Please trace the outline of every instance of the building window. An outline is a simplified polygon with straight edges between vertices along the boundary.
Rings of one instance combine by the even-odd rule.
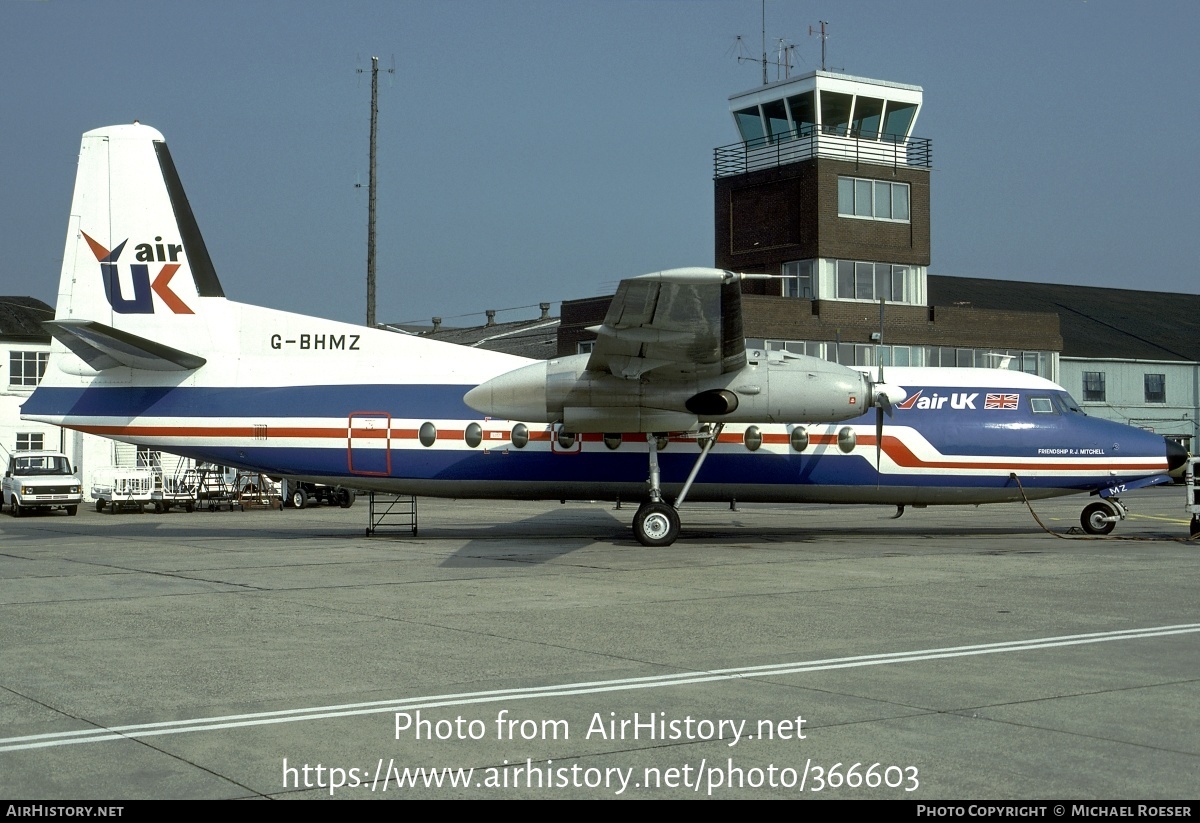
[[[909,197],[910,193],[909,184],[877,180],[838,176],[838,212],[839,216],[891,221],[906,222],[910,221]]]
[[[38,433],[17,433],[16,438],[16,451],[35,451],[44,449],[44,433],[36,432]]]
[[[815,261],[811,260],[789,262],[783,264],[783,278],[782,290],[783,296],[810,299],[815,299],[814,280]]]
[[[577,354],[590,354],[594,349],[596,341],[594,340],[589,340],[585,341],[581,341],[577,342]]]
[[[10,360],[9,383],[10,387],[36,387],[44,375],[48,359],[48,352],[22,351],[10,351]]]
[[[1152,374],[1148,373],[1144,375],[1145,399],[1145,403],[1166,403],[1165,386],[1165,374]]]
[[[838,260],[836,264],[837,288],[838,299],[887,300],[893,302],[906,302],[906,284],[910,270],[908,266],[858,261]]]
[[[1104,372],[1083,372],[1083,400],[1089,402],[1102,402],[1106,400],[1105,381],[1105,376]]]

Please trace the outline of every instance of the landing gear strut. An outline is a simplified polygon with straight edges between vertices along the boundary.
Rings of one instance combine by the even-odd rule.
[[[678,506],[682,505],[706,457],[721,431],[723,425],[719,424],[711,431],[700,435],[704,440],[700,453],[678,497],[674,506],[663,501],[661,489],[661,474],[657,456],[657,436],[651,432],[647,434],[649,462],[648,483],[648,500],[642,503],[634,517],[633,527],[636,538],[643,546],[658,547],[671,545],[677,539],[680,529]]]

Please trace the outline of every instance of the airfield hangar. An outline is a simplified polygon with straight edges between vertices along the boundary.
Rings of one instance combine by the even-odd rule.
[[[1089,413],[1160,432],[1190,447],[1200,432],[1200,345],[1187,332],[1200,312],[1200,297],[929,275],[932,140],[917,135],[924,90],[917,86],[815,70],[731,96],[728,107],[740,140],[713,150],[715,268],[772,275],[772,279],[743,281],[744,326],[748,347],[791,351],[856,366],[895,365],[1009,368],[1037,374],[1064,385]],[[610,296],[563,302],[556,353],[561,356],[589,350],[594,336],[587,328],[602,322]]]

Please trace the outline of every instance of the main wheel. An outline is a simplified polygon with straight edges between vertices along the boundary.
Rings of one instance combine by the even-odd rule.
[[[308,495],[302,487],[298,487],[291,493],[291,500],[293,508],[302,509],[307,505],[308,499]]]
[[[668,504],[648,502],[639,507],[634,519],[633,526],[636,538],[643,546],[658,547],[671,545],[677,539],[680,528],[680,522],[677,510]]]
[[[1107,519],[1115,516],[1115,511],[1107,503],[1098,502],[1088,505],[1083,511],[1081,517],[1081,525],[1086,533],[1096,535],[1105,535],[1111,533],[1115,527],[1116,520]]]
[[[348,508],[352,506],[355,500],[355,494],[354,490],[342,488],[337,490],[336,495],[337,501],[341,508]]]

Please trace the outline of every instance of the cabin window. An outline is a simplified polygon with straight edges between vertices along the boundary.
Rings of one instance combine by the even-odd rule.
[[[1043,396],[1030,397],[1030,402],[1033,413],[1037,414],[1054,413],[1054,407],[1050,398]]]
[[[466,428],[464,432],[464,437],[465,441],[470,448],[476,448],[482,443],[482,427],[477,423],[471,423]]]
[[[421,425],[418,433],[419,441],[423,446],[428,447],[432,446],[436,440],[437,436],[437,431],[435,425],[430,422],[426,422]]]
[[[796,426],[790,433],[789,437],[791,446],[795,451],[800,452],[804,451],[809,446],[809,436],[805,428],[801,426]]]
[[[1083,392],[1084,400],[1088,402],[1102,402],[1106,400],[1105,372],[1083,372]]]
[[[9,376],[9,387],[37,387],[44,375],[48,359],[48,352],[28,351],[10,351]]]
[[[1165,386],[1165,374],[1153,374],[1145,373],[1144,391],[1145,403],[1166,403]]]
[[[514,447],[519,449],[525,447],[529,440],[529,433],[528,428],[525,424],[519,423],[512,428],[511,441]]]
[[[611,450],[615,450],[619,448],[622,442],[622,435],[619,433],[605,433],[603,436],[603,441],[606,447]]]
[[[576,439],[576,435],[560,427],[557,433],[557,441],[559,446],[563,449],[570,449],[574,447]]]
[[[763,441],[760,429],[756,426],[750,426],[745,431],[743,437],[744,444],[749,451],[757,451],[761,446]]]

